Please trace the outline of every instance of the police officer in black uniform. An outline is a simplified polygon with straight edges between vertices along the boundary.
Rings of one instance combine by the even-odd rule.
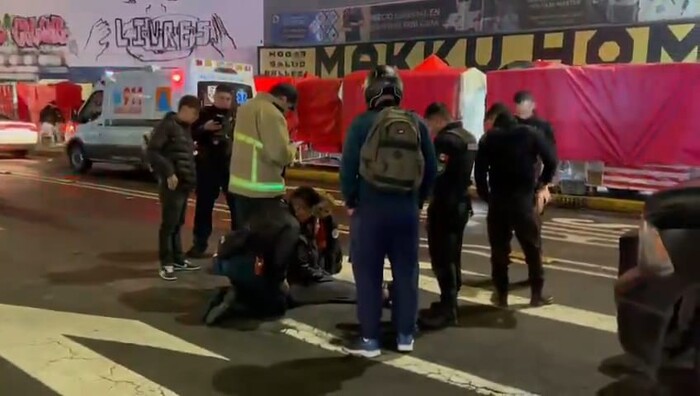
[[[234,229],[235,200],[228,190],[234,123],[234,117],[232,109],[234,91],[232,87],[226,84],[221,84],[216,87],[212,104],[205,107],[201,110],[200,117],[192,126],[192,136],[196,146],[196,162],[197,172],[196,203],[193,236],[193,247],[186,253],[189,258],[202,258],[207,257],[208,240],[212,233],[213,210],[216,201],[221,193],[224,193],[229,208],[231,220],[231,229]]]
[[[471,200],[467,191],[471,183],[471,176],[477,149],[477,142],[475,137],[463,128],[461,122],[453,120],[449,110],[444,103],[431,103],[426,110],[425,118],[434,136],[434,144],[438,160],[438,174],[428,212],[427,230],[432,268],[437,279],[441,292],[440,301],[432,304],[430,309],[421,313],[420,322],[422,327],[432,329],[457,324],[457,312],[458,294],[461,287],[461,260],[464,229],[472,213]]]
[[[491,249],[492,278],[496,291],[493,296],[493,302],[500,307],[508,307],[508,289],[509,285],[508,268],[511,250],[510,243],[514,232],[522,248],[527,266],[531,290],[531,306],[539,306],[552,303],[553,299],[543,294],[544,278],[541,249],[541,238],[538,218],[539,214],[533,208],[540,192],[551,182],[555,173],[557,160],[552,146],[537,129],[518,123],[517,119],[505,108],[500,108],[500,114],[487,113],[496,117],[493,126],[480,141],[475,164],[475,178],[478,194],[489,206],[487,218],[488,237]],[[536,164],[539,157],[544,166],[541,173],[536,174]]]

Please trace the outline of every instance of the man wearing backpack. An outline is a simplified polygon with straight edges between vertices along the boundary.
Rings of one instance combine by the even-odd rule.
[[[415,114],[399,108],[403,93],[403,85],[396,71],[389,66],[381,66],[369,73],[363,90],[369,110],[357,117],[351,124],[344,144],[340,174],[341,189],[351,218],[351,238],[350,253],[357,290],[357,310],[361,331],[360,338],[345,348],[347,353],[368,357],[375,357],[381,354],[379,342],[383,299],[382,283],[385,257],[391,262],[393,283],[392,316],[397,332],[397,349],[402,352],[409,352],[413,350],[418,304],[418,281],[419,213],[429,195],[437,173],[437,162],[428,129]]]
[[[457,317],[458,294],[461,287],[461,261],[464,230],[467,223],[472,214],[472,207],[468,189],[471,184],[471,176],[477,150],[477,140],[473,135],[464,129],[461,122],[453,120],[449,110],[444,103],[433,103],[426,108],[425,117],[433,135],[438,161],[438,175],[428,211],[427,226],[429,249],[432,267],[440,288],[440,300],[432,305],[429,310],[421,313],[420,326],[427,329],[435,329],[457,324]]]

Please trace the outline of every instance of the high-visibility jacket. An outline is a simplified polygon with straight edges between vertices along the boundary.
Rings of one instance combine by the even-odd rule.
[[[282,106],[278,99],[267,93],[260,93],[238,108],[234,133],[230,174],[229,191],[236,194],[252,198],[261,198],[276,197],[285,194],[284,169],[292,163],[296,152],[295,146],[290,141],[286,120],[281,110]]]

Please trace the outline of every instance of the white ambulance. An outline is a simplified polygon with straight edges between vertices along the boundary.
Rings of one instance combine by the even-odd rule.
[[[149,67],[142,69],[109,73],[99,82],[74,118],[70,139],[67,145],[67,154],[71,168],[77,172],[87,172],[94,163],[112,163],[130,165],[148,169],[143,145],[152,129],[168,111],[176,111],[179,99],[186,94],[197,95],[205,106],[211,104],[216,86],[225,82],[234,88],[236,102],[242,104],[255,95],[253,66],[246,64],[195,59],[185,68],[167,68]]]

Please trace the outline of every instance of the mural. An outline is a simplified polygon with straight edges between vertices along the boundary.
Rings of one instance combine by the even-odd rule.
[[[222,18],[216,12],[206,19],[191,15],[168,12],[168,5],[180,0],[169,0],[161,2],[157,8],[150,2],[140,3],[136,0],[126,0],[126,4],[141,6],[140,15],[132,18],[115,18],[111,20],[100,18],[92,24],[84,46],[87,53],[94,54],[96,62],[110,47],[119,50],[140,62],[165,62],[188,58],[200,47],[211,47],[220,58],[224,58],[229,49],[237,49],[235,40],[229,32]]]
[[[66,21],[61,15],[48,14],[42,15],[18,15],[4,14],[0,26],[0,78],[8,79],[25,75],[33,75],[46,68],[65,70],[67,65],[66,52],[77,53],[77,45],[72,37]]]
[[[62,78],[68,71],[73,75],[76,70],[113,69],[135,67],[151,64],[166,66],[183,66],[187,58],[221,59],[257,65],[256,51],[263,38],[263,3],[244,0],[210,0],[204,3],[197,0],[103,0],[97,8],[93,0],[55,0],[49,3],[36,0],[24,0],[3,5],[0,23],[0,79],[31,78],[40,75],[44,78]],[[91,71],[90,76],[100,75]]]

